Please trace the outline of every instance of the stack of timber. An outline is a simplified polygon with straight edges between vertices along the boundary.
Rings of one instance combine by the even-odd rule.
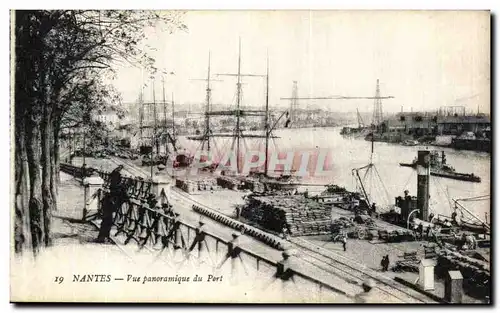
[[[242,187],[243,189],[247,189],[258,193],[264,192],[265,190],[264,183],[263,185],[260,181],[253,179],[245,179],[243,182]]]
[[[320,194],[323,195],[340,195],[344,196],[352,194],[350,193],[352,192],[348,192],[345,187],[343,187],[336,185],[327,185],[326,189]]]
[[[253,196],[248,198],[246,205],[243,206],[241,216],[269,230],[281,233],[285,228],[290,236],[321,235],[330,233],[330,226],[331,222],[330,211],[327,207],[301,195],[291,196],[275,195],[277,196]]]
[[[337,218],[333,220],[331,226],[332,235],[336,235],[342,233],[346,234],[350,238],[372,240],[379,240],[385,242],[397,242],[414,241],[415,237],[413,231],[398,227],[388,228],[385,224],[366,215],[359,215],[350,219],[343,217]]]
[[[216,178],[217,184],[217,185],[223,188],[234,190],[238,189],[238,187],[240,184],[240,180],[237,179],[233,177],[225,176],[220,176]]]
[[[197,186],[196,182],[192,181],[193,180],[176,179],[176,187],[182,190],[187,193],[193,193],[197,190]]]
[[[331,229],[333,234],[341,233],[342,231],[356,226],[355,222],[344,217],[342,217],[332,221],[331,225]]]
[[[217,179],[209,177],[207,178],[201,178],[196,180],[184,179],[176,179],[176,187],[177,187],[187,193],[193,193],[197,191],[204,191],[217,190],[220,188],[217,183]]]
[[[446,249],[439,251],[437,260],[436,273],[438,277],[444,277],[448,271],[455,270],[459,270],[463,276],[464,280],[464,286],[471,292],[475,293],[480,296],[487,296],[489,292],[491,279],[490,264],[487,262],[464,255],[464,254]]]

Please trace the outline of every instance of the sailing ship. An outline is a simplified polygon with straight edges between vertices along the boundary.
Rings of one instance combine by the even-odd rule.
[[[473,182],[481,182],[481,178],[477,176],[473,173],[462,173],[456,172],[454,168],[446,163],[446,156],[444,151],[442,151],[440,156],[438,151],[431,151],[430,156],[431,171],[431,175],[441,177],[459,180]],[[399,166],[416,168],[417,164],[417,160],[415,158],[412,163],[398,163],[401,165]]]
[[[175,105],[173,93],[171,102],[172,120],[171,132],[169,132],[169,128],[167,124],[167,101],[165,95],[165,87],[163,81],[163,125],[159,126],[158,119],[157,104],[155,96],[154,81],[153,84],[153,103],[145,103],[143,100],[142,90],[139,99],[140,105],[139,109],[140,125],[140,136],[141,140],[140,153],[143,156],[141,162],[143,166],[158,166],[158,170],[163,170],[167,164],[168,160],[172,160],[174,168],[181,167],[186,167],[192,164],[193,156],[185,149],[179,146],[176,136],[175,123]],[[145,121],[145,105],[152,105],[152,119],[153,125],[146,125]],[[164,143],[164,153],[160,153],[160,145]],[[171,149],[168,148],[170,143]]]

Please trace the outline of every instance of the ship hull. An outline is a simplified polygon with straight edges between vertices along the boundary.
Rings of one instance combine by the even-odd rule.
[[[399,165],[405,167],[409,167],[416,168],[416,165],[412,163],[399,163]]]
[[[481,182],[481,181],[480,177],[474,175],[462,173],[450,173],[438,171],[432,171],[431,169],[431,175],[441,177],[470,182]]]
[[[485,152],[491,152],[491,140],[479,139],[471,139],[453,138],[452,140],[451,147],[456,149],[459,150],[469,150]]]
[[[441,171],[433,170],[431,169],[430,175],[440,177],[458,180],[472,182],[481,182],[481,181],[480,177],[471,174],[459,173],[452,173]],[[416,164],[412,163],[399,163],[399,165],[403,167],[407,167],[416,168]]]

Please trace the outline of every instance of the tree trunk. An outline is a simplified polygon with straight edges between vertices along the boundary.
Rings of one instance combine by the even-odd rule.
[[[42,192],[42,183],[40,175],[41,155],[41,144],[40,123],[35,112],[30,112],[30,122],[26,125],[27,139],[27,156],[29,172],[30,184],[29,211],[33,252],[37,254],[45,241],[44,236]]]
[[[42,128],[41,137],[41,154],[42,176],[42,192],[43,208],[44,242],[45,246],[49,246],[51,243],[51,234],[50,230],[53,208],[54,210],[55,198],[53,197],[52,184],[51,183],[53,174],[53,170],[52,166],[53,162],[51,157],[53,148],[52,111],[52,104],[50,100],[51,90],[48,75],[50,75],[46,72],[41,75],[42,77],[43,88],[42,97],[43,115],[41,124]]]
[[[53,123],[53,141],[51,147],[51,178],[50,183],[52,196],[55,200],[54,205],[54,211],[57,211],[57,204],[58,188],[60,184],[60,159],[59,154],[60,152],[59,131],[57,123]]]
[[[28,192],[29,194],[28,184],[29,176],[28,178],[27,158],[25,142],[26,141],[25,134],[24,112],[18,112],[16,108],[15,131],[15,197],[15,210],[14,233],[14,247],[16,253],[20,253],[31,247],[31,240],[28,205]]]

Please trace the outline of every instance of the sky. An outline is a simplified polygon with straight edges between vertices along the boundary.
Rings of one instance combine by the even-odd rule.
[[[380,80],[381,95],[395,97],[382,101],[384,112],[415,111],[434,111],[443,106],[462,105],[473,111],[490,112],[490,14],[485,11],[282,11],[187,11],[184,19],[188,32],[178,31],[173,34],[150,28],[145,42],[156,50],[151,52],[159,68],[176,74],[164,77],[167,100],[174,96],[177,105],[205,102],[205,82],[193,80],[206,78],[210,50],[212,78],[220,80],[212,83],[212,103],[226,105],[235,104],[236,81],[234,77],[215,75],[219,73],[236,73],[238,62],[238,46],[241,39],[241,73],[266,74],[266,57],[269,56],[269,102],[271,107],[287,108],[291,101],[279,99],[292,96],[293,81],[297,81],[299,97],[320,97],[336,95],[355,97],[369,97],[375,95],[376,79]],[[150,84],[144,91],[145,100],[152,100],[152,86],[139,67],[121,67],[114,83],[126,102],[136,101],[143,81]],[[320,108],[343,112],[372,111],[374,100],[300,100],[299,107]],[[258,77],[244,77],[242,104],[262,108],[265,103],[265,79]],[[162,78],[158,75],[155,81],[155,98],[162,99]]]

